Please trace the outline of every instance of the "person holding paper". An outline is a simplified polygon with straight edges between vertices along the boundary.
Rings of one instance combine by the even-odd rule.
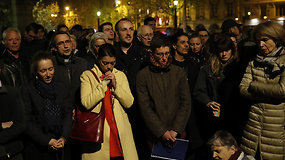
[[[140,111],[146,127],[145,131],[146,139],[151,150],[152,144],[160,140],[166,144],[170,144],[176,141],[177,138],[183,133],[190,114],[191,106],[191,98],[187,78],[183,69],[177,66],[171,64],[170,43],[167,37],[163,35],[155,35],[151,43],[150,64],[139,72],[137,78],[136,86]]]

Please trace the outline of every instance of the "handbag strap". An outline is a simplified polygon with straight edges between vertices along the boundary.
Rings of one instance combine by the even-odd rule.
[[[96,80],[100,83],[99,79],[95,72],[94,71],[90,69],[89,71],[93,74]],[[101,108],[100,114],[101,113],[103,112],[105,115],[105,110],[103,105]]]
[[[100,82],[98,77],[94,71],[90,69],[90,71],[94,76],[98,82]]]

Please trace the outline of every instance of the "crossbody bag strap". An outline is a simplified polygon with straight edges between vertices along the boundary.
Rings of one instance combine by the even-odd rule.
[[[90,69],[90,71],[94,76],[98,82],[100,82],[98,77],[94,71]]]

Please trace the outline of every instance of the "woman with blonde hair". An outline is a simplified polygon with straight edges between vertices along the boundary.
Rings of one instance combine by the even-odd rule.
[[[284,70],[285,60],[285,52],[284,48],[285,30],[280,24],[270,21],[259,24],[254,30],[254,37],[258,46],[260,51],[254,59],[248,65],[246,71],[240,84],[240,91],[242,95],[250,99],[252,104],[249,114],[247,123],[244,129],[241,148],[247,153],[257,157],[257,159],[284,160],[285,158],[285,102],[284,100],[285,96],[285,74]]]

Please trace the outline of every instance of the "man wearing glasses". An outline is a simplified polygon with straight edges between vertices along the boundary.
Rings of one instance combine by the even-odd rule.
[[[60,82],[66,84],[70,92],[70,96],[71,96],[74,109],[81,103],[80,100],[80,77],[83,72],[84,71],[88,69],[87,66],[87,62],[83,58],[75,56],[72,49],[72,43],[70,35],[66,32],[60,31],[56,32],[51,40],[51,44],[50,49],[55,57],[55,73],[54,80],[57,82],[55,83]],[[71,156],[69,153],[64,154],[72,157],[65,157],[67,158],[76,159],[80,159],[81,154],[79,153],[77,148],[78,146],[75,141],[71,140],[67,144],[67,146],[70,147]]]
[[[154,35],[153,28],[152,30],[151,26],[147,25],[143,25],[139,27],[137,33],[137,38],[139,42],[139,44],[142,48],[142,53],[144,57],[144,59],[147,61],[145,62],[149,62],[150,54],[149,55],[150,48],[150,44],[152,39]],[[146,65],[148,63],[145,63],[145,64]]]
[[[55,81],[60,81],[67,85],[70,90],[70,93],[73,99],[74,106],[78,105],[80,101],[79,93],[80,83],[80,74],[87,69],[87,65],[86,61],[82,58],[75,56],[72,49],[72,44],[70,36],[67,32],[60,31],[56,33],[55,33],[51,43],[51,49],[53,52],[53,56],[54,54],[56,62],[55,65]]]
[[[137,77],[136,88],[138,99],[139,108],[146,127],[144,130],[146,139],[149,145],[149,151],[151,151],[151,144],[159,140],[166,144],[175,142],[177,138],[181,136],[185,129],[186,124],[190,114],[191,101],[188,83],[186,75],[183,69],[177,66],[171,64],[170,45],[168,38],[164,35],[155,35],[151,43],[150,64],[139,72]]]

